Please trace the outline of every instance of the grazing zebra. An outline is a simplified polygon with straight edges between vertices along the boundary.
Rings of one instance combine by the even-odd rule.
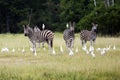
[[[82,30],[80,33],[80,39],[82,43],[83,49],[84,50],[86,50],[86,45],[85,45],[87,41],[90,41],[91,45],[90,43],[90,51],[92,49],[93,51],[93,42],[95,42],[96,38],[96,33],[98,24],[92,23],[92,27],[93,26],[91,31],[86,30]]]
[[[70,51],[69,55],[74,55],[73,54],[72,49],[72,48],[74,44],[74,38],[75,38],[74,34],[74,30],[75,22],[71,23],[70,21],[69,26],[70,28],[69,29],[65,29],[63,33],[63,38],[65,41],[67,49]],[[68,26],[68,25],[67,24],[67,26]],[[71,53],[72,53],[72,54],[71,54]]]
[[[37,32],[34,31],[35,29],[30,28],[29,25],[23,25],[24,29],[24,34],[26,37],[27,35],[30,40],[33,46],[33,52],[36,56],[36,43],[47,42],[47,43],[49,46],[49,50],[52,49],[53,45],[54,32],[53,34],[53,32],[49,30],[45,30]]]

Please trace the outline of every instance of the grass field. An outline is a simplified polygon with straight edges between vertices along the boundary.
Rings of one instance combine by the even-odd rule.
[[[10,34],[0,34],[0,49],[4,48],[5,47],[9,48],[9,52],[0,52],[0,80],[120,80],[120,38],[106,37],[98,37],[96,41],[95,48],[101,47],[102,48],[107,46],[105,45],[112,45],[110,46],[116,45],[116,50],[110,49],[112,50],[107,51],[105,55],[100,55],[100,52],[96,51],[95,52],[96,57],[94,59],[90,54],[86,54],[82,49],[81,44],[80,46],[79,35],[77,34],[76,33],[75,44],[74,48],[78,47],[79,49],[78,53],[73,53],[75,54],[73,56],[69,56],[69,55],[65,47],[65,44],[63,40],[62,35],[61,33],[55,33],[54,44],[54,48],[56,52],[56,54],[54,55],[48,51],[48,47],[47,44],[45,44],[46,50],[45,52],[41,47],[39,49],[37,45],[37,56],[34,56],[30,50],[29,49],[31,46],[28,38],[26,36],[25,38],[23,34],[14,34],[16,35]],[[61,53],[59,49],[60,45],[62,45],[64,50],[64,53]],[[22,49],[23,47],[25,50],[24,54],[20,51],[18,51],[18,48]],[[13,53],[11,52],[14,47],[15,49],[15,53]],[[89,46],[89,43],[86,45]],[[74,51],[75,52],[75,48]]]

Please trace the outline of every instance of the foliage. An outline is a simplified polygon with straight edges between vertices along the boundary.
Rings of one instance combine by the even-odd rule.
[[[72,21],[76,22],[75,32],[79,32],[83,29],[88,29],[90,30],[92,21],[93,22],[97,22],[99,25],[99,33],[111,35],[118,34],[120,31],[119,27],[120,17],[120,2],[119,0],[115,0],[115,5],[111,6],[110,6],[107,8],[105,7],[104,0],[96,0],[97,4],[96,8],[94,5],[94,0],[33,0],[23,0],[25,1],[19,0],[0,0],[0,33],[4,33],[8,32],[13,33],[19,33],[23,32],[22,24],[30,24],[32,27],[36,25],[41,29],[41,27],[43,23],[46,25],[46,29],[50,29],[53,31],[58,31],[63,32],[63,31],[66,27],[65,28],[66,23]],[[110,1],[112,0],[108,0]]]

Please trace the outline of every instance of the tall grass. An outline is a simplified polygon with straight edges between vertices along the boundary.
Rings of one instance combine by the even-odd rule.
[[[61,33],[55,33],[54,46],[55,52],[56,50],[56,55],[51,55],[53,54],[48,51],[48,48],[47,44],[45,44],[46,50],[45,52],[41,47],[39,49],[37,45],[37,56],[34,56],[30,50],[29,49],[31,46],[29,42],[29,39],[23,36],[25,35],[21,34],[14,34],[16,35],[8,34],[1,34],[0,37],[0,49],[2,49],[4,47],[8,47],[10,51],[9,52],[0,52],[0,80],[119,80],[120,78],[120,44],[120,40],[119,38],[109,37],[98,37],[96,41],[95,48],[101,47],[105,47],[109,44],[113,46],[114,45],[116,45],[116,50],[111,50],[109,51],[104,55],[102,57],[98,51],[95,51],[95,53],[96,57],[94,59],[90,54],[86,54],[84,51],[83,52],[80,44],[79,35],[80,34],[76,34],[74,50],[77,46],[79,48],[79,52],[74,54],[73,56],[69,56],[65,46],[65,44],[63,40],[62,35]],[[59,49],[59,48],[62,44],[64,51],[64,53],[61,53]],[[23,52],[17,50],[18,48],[23,49],[21,48],[25,48],[25,53],[21,53]],[[16,49],[15,53],[12,53],[11,51],[14,47]],[[88,42],[87,47],[89,47],[89,43]]]

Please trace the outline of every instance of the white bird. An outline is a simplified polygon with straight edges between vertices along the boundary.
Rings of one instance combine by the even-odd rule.
[[[85,45],[82,49],[88,54],[89,54],[89,51],[87,49]]]
[[[109,46],[105,48],[106,51],[110,50],[110,46]]]
[[[22,53],[26,52],[25,51],[24,47],[22,50]]]
[[[90,46],[89,51],[91,51],[89,52],[94,51],[94,47]]]
[[[54,47],[52,52],[55,56],[55,52]]]
[[[33,52],[33,48],[30,47],[30,51]]]
[[[12,50],[13,54],[15,51],[14,47]]]
[[[98,51],[99,51],[102,49],[100,48],[95,49]]]
[[[105,49],[104,47],[101,51],[101,55],[104,55],[105,53]]]
[[[110,50],[111,46],[111,45],[109,45],[108,47]]]
[[[75,52],[78,53],[78,47],[76,47]]]
[[[116,48],[115,44],[113,47],[113,50],[117,49]]]
[[[67,22],[66,26],[68,29],[69,26]]]
[[[45,27],[45,26],[46,25],[42,24],[42,28],[44,31]]]
[[[94,51],[91,52],[92,57],[95,57]]]
[[[85,46],[82,48],[85,52],[87,50],[86,46]]]
[[[1,51],[2,52],[9,52],[9,49],[5,47],[6,48],[2,48]]]
[[[60,50],[63,54],[63,49],[61,44],[60,49]]]
[[[72,56],[74,55],[73,51],[71,50],[70,49],[69,55]]]

